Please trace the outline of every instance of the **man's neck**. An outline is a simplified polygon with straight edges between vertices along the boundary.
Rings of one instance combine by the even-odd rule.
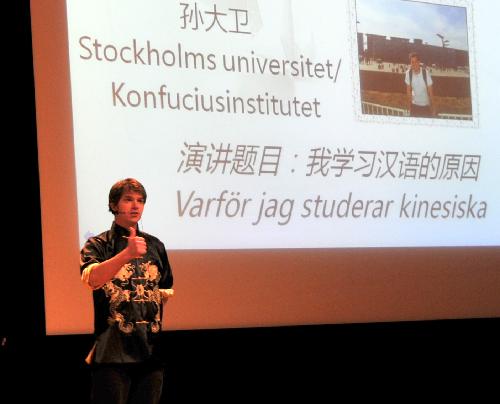
[[[138,229],[137,223],[135,222],[128,221],[121,218],[120,219],[116,218],[115,219],[115,223],[121,227],[127,229],[127,230],[131,227]]]

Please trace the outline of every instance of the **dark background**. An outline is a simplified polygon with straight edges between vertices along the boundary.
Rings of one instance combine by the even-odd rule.
[[[192,402],[290,401],[316,402],[356,400],[361,396],[372,400],[396,399],[399,403],[419,399],[431,402],[439,395],[447,400],[457,398],[481,403],[488,394],[493,402],[498,402],[500,335],[498,318],[426,321],[210,330],[168,331],[163,336],[168,366],[163,401],[169,403]],[[35,97],[33,77],[29,4],[27,0],[8,3],[14,9],[5,12],[2,40],[3,48],[3,81],[0,94],[3,98],[3,169],[2,194],[4,223],[2,241],[3,263],[0,294],[2,304],[0,362],[0,402],[88,403],[90,374],[83,360],[93,343],[92,335],[45,336],[42,246],[37,155]]]

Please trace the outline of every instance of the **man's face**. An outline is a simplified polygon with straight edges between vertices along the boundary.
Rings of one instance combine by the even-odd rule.
[[[125,227],[135,226],[141,218],[144,208],[145,203],[144,199],[140,193],[132,192],[125,192],[121,197],[117,204],[113,209],[118,212],[115,216],[115,219],[118,224]]]
[[[410,58],[410,60],[411,68],[417,72],[420,67],[420,62],[418,58],[419,57],[414,56]]]

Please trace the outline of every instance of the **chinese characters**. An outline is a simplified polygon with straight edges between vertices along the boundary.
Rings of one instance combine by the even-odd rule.
[[[249,19],[249,15],[248,10],[235,8],[229,8],[226,10],[220,10],[214,2],[212,9],[201,9],[197,2],[193,4],[187,3],[179,3],[181,7],[181,29],[202,30],[207,31],[216,30],[220,32],[235,34],[252,34],[248,31]]]
[[[363,178],[381,179],[386,178],[409,180],[422,180],[463,181],[467,180],[478,181],[479,175],[481,156],[476,154],[468,154],[404,151],[370,150],[356,150],[346,147],[315,147],[307,151],[305,166],[302,171],[293,169],[292,172],[302,172],[306,177],[317,176],[336,178],[350,176],[359,176]],[[214,144],[206,145],[199,142],[191,144],[184,142],[184,147],[180,152],[182,157],[177,172],[182,173],[241,175],[247,176],[258,175],[278,175],[280,160],[284,157],[282,153],[283,147],[275,145],[248,145]]]

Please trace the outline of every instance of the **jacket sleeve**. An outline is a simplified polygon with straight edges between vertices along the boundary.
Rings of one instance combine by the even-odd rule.
[[[164,244],[160,242],[159,251],[162,267],[163,269],[161,278],[159,284],[159,289],[170,289],[173,285],[173,276],[172,269],[170,265],[167,253]]]

